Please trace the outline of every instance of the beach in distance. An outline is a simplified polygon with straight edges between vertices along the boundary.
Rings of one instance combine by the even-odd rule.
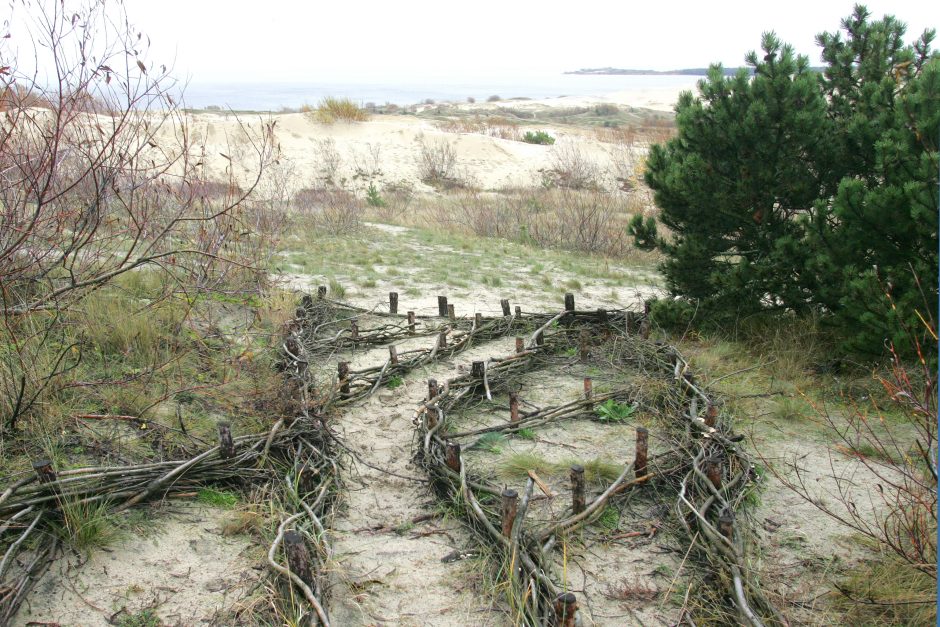
[[[679,75],[576,75],[557,72],[481,77],[463,75],[416,77],[393,77],[361,76],[342,78],[334,77],[298,82],[268,82],[260,81],[226,82],[192,81],[182,90],[185,107],[196,109],[215,107],[237,110],[268,111],[297,108],[305,104],[315,104],[325,97],[348,98],[362,105],[373,103],[377,105],[392,104],[404,106],[432,100],[436,102],[465,102],[470,97],[481,103],[492,96],[508,99],[518,98],[553,99],[565,96],[604,98],[619,104],[670,111],[679,92],[694,89],[700,77]]]

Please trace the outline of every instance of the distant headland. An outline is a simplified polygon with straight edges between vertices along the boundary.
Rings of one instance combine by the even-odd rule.
[[[646,69],[627,69],[608,67],[603,68],[584,68],[577,70],[564,72],[564,74],[585,75],[676,75],[699,76],[706,76],[708,72],[708,68],[692,68],[668,70],[661,71]],[[734,76],[740,68],[735,67],[722,68],[725,76]],[[751,68],[746,68],[750,74],[754,70]]]

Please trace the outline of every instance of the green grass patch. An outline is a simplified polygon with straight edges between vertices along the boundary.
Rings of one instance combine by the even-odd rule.
[[[346,289],[339,281],[334,278],[329,278],[329,293],[333,298],[337,299],[341,299],[345,297],[346,293]]]
[[[221,491],[209,488],[203,488],[198,491],[196,499],[200,503],[218,508],[229,509],[235,506],[239,500],[237,495],[228,491]]]

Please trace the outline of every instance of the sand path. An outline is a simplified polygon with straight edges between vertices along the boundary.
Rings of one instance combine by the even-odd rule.
[[[334,522],[334,554],[337,565],[337,585],[333,587],[332,620],[336,625],[501,625],[507,623],[501,612],[493,607],[489,595],[480,590],[481,576],[473,573],[472,561],[441,561],[455,551],[475,546],[458,519],[442,517],[424,479],[424,471],[411,465],[414,408],[426,397],[428,377],[442,381],[481,357],[511,353],[512,338],[473,346],[450,361],[441,362],[410,374],[396,389],[386,389],[343,412],[336,425],[345,442],[361,460],[384,471],[359,463],[347,475],[346,509]],[[352,355],[352,366],[384,360],[388,350],[383,348]],[[420,344],[427,344],[432,338],[421,338]]]

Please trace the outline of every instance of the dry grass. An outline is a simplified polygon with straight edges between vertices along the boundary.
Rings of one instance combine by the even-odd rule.
[[[360,107],[348,98],[326,97],[314,108],[306,104],[300,109],[316,122],[327,124],[332,124],[336,122],[360,122],[369,120],[369,115],[366,110]]]

